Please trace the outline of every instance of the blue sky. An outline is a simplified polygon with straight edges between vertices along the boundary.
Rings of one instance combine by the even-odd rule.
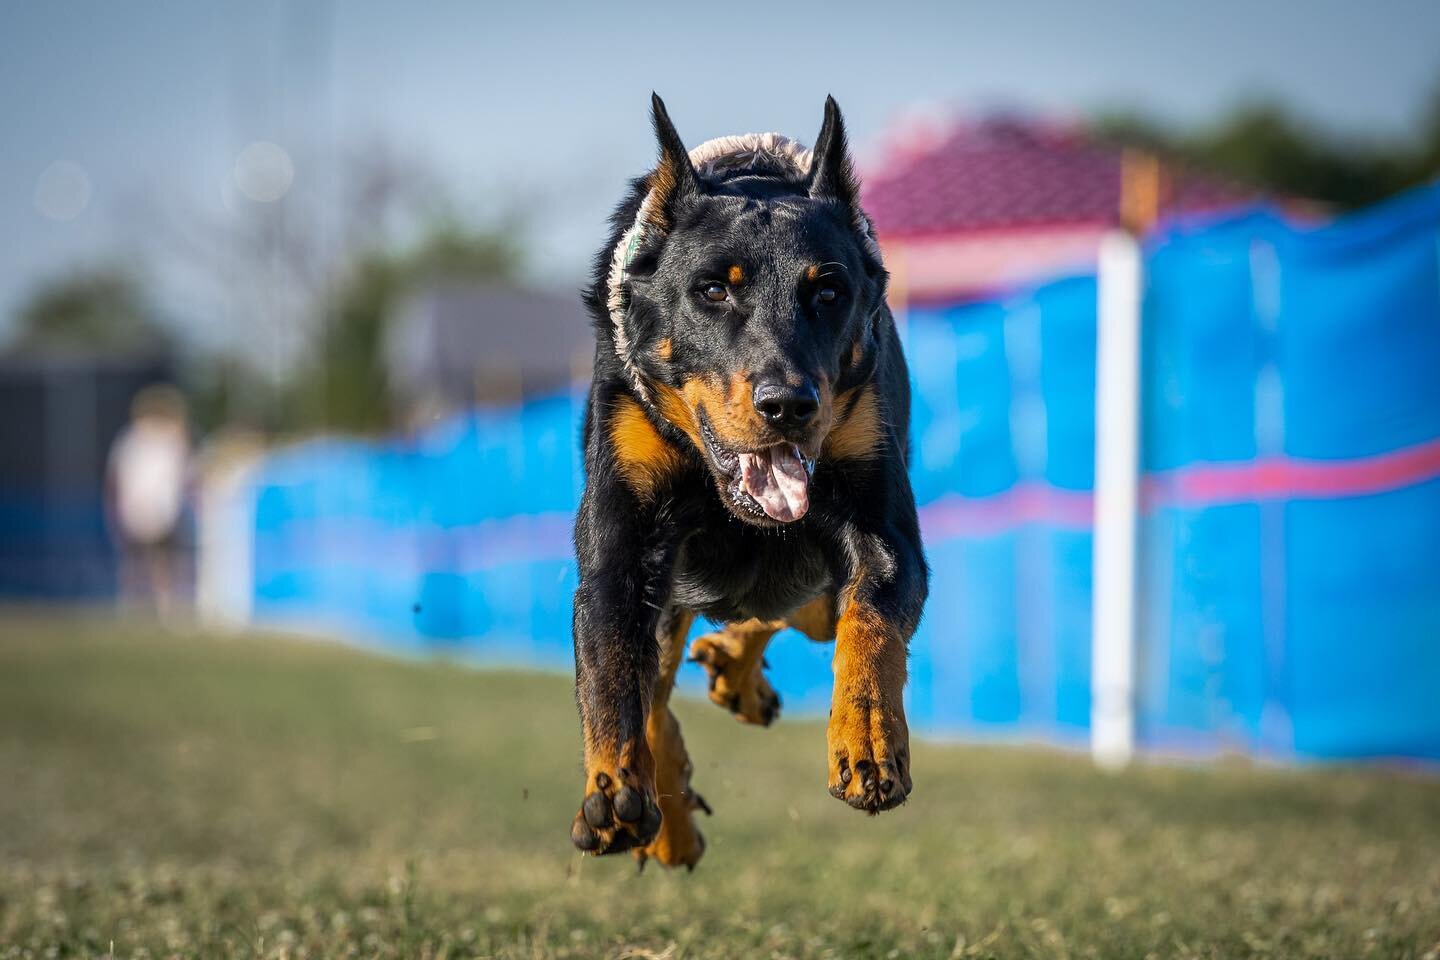
[[[163,0],[135,3],[12,0],[0,9],[0,328],[34,281],[78,263],[124,256],[139,259],[165,288],[170,268],[146,240],[155,220],[195,213],[224,222],[223,186],[245,144],[266,139],[294,149],[296,186],[326,179],[325,151],[382,139],[423,161],[469,210],[482,211],[520,197],[544,197],[532,214],[533,271],[540,282],[574,286],[624,178],[642,170],[654,156],[645,116],[649,91],[660,90],[687,141],[768,128],[812,140],[827,91],[838,96],[858,144],[872,143],[898,111],[921,103],[974,112],[1005,107],[1072,117],[1099,108],[1135,108],[1178,123],[1204,123],[1243,100],[1274,97],[1336,132],[1375,137],[1403,137],[1440,79],[1440,4],[1429,2],[1044,2],[916,4],[893,2],[806,4],[736,0],[715,4],[544,4]],[[73,220],[47,219],[36,207],[37,182],[56,160],[78,164],[90,182],[90,201]]]

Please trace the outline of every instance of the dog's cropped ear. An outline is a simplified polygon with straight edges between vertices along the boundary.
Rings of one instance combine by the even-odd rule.
[[[833,96],[827,96],[823,125],[815,143],[808,193],[815,198],[834,199],[852,208],[857,204],[858,192],[841,112]]]
[[[668,231],[672,223],[671,212],[679,201],[699,192],[699,180],[690,161],[688,151],[681,140],[669,116],[663,100],[652,92],[652,121],[660,152],[659,161],[650,181],[652,199],[647,210],[647,221],[661,231]]]

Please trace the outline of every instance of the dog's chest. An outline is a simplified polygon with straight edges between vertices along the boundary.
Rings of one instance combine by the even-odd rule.
[[[689,538],[680,552],[674,572],[673,601],[715,621],[731,622],[752,618],[779,619],[831,587],[831,570],[820,541],[797,533],[779,536],[726,524],[725,532],[703,533]]]

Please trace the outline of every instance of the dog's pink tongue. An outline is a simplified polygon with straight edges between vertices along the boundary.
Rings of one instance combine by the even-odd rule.
[[[794,446],[775,447],[756,453],[740,453],[743,488],[762,508],[769,517],[780,522],[789,522],[803,517],[808,509],[808,475]]]

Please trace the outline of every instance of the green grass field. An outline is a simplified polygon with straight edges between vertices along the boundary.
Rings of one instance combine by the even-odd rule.
[[[582,859],[566,838],[579,797],[578,726],[567,679],[384,660],[337,646],[261,637],[213,638],[85,619],[0,613],[0,957],[115,956],[650,957],[1440,957],[1440,782],[1381,771],[1147,767],[1118,777],[1097,774],[1084,758],[1034,750],[915,745],[915,796],[904,809],[867,819],[825,794],[822,726],[787,716],[769,730],[744,727],[705,701],[678,704],[701,789],[717,813],[703,824],[710,848],[696,873],[637,872],[628,858]]]

